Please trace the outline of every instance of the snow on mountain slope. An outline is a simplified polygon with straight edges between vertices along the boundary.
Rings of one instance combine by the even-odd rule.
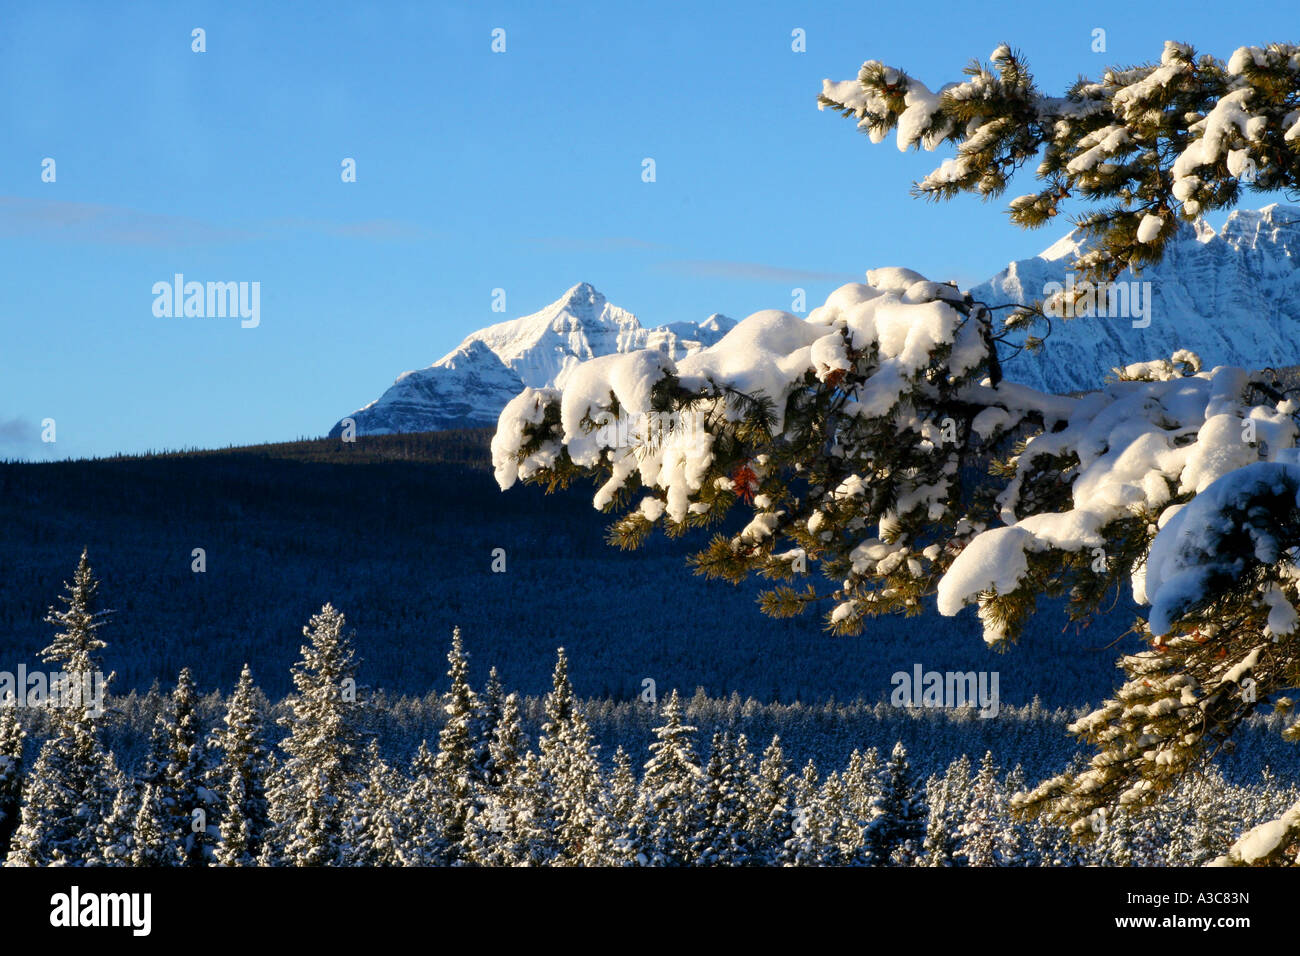
[[[524,386],[520,379],[483,342],[473,341],[459,348],[431,367],[404,373],[376,400],[348,416],[354,420],[357,434],[384,434],[401,432],[432,431],[478,426],[495,421],[500,410],[501,396],[517,394]],[[329,432],[330,437],[338,437],[343,429],[341,420]]]
[[[612,304],[589,283],[579,283],[541,311],[489,326],[469,335],[456,350],[426,368],[402,374],[380,398],[350,415],[360,435],[494,425],[503,407],[525,387],[561,387],[574,367],[592,357],[653,348],[676,360],[715,343],[737,323],[718,313],[699,323],[683,322],[645,329],[633,314]],[[329,431],[336,438],[342,431],[342,420]]]
[[[1207,369],[1224,363],[1251,368],[1300,364],[1300,209],[1273,204],[1258,210],[1235,210],[1217,234],[1205,223],[1182,224],[1160,263],[1146,267],[1140,277],[1125,271],[1116,283],[1140,283],[1136,301],[1145,309],[1149,299],[1149,327],[1133,327],[1146,319],[1132,307],[1124,317],[1088,316],[1053,320],[1053,331],[1039,355],[1020,354],[1003,369],[1009,379],[1049,391],[1062,392],[1098,387],[1113,367],[1170,355],[1178,347],[1198,353]],[[1048,282],[1064,283],[1081,238],[1072,232],[1036,257],[1011,263],[1005,270],[970,291],[989,305],[1042,299]]]

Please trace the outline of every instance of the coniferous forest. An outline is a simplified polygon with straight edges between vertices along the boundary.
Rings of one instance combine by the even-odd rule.
[[[858,866],[1197,866],[1221,856],[1240,832],[1281,813],[1299,794],[1264,768],[1251,779],[1231,783],[1217,770],[1188,778],[1161,809],[1101,816],[1090,839],[1072,839],[1065,827],[1009,816],[1008,797],[1033,782],[1024,766],[1006,767],[993,750],[943,761],[944,720],[963,736],[979,719],[972,713],[907,718],[913,747],[887,738],[901,723],[865,706],[785,707],[678,694],[622,704],[578,698],[564,649],[558,649],[550,691],[541,700],[508,690],[493,669],[482,687],[472,687],[461,630],[451,635],[446,686],[421,698],[391,697],[366,688],[357,643],[342,613],[327,603],[306,625],[289,696],[272,704],[246,665],[230,695],[201,694],[187,668],[172,689],[31,710],[0,706],[0,842],[6,866]],[[103,670],[113,622],[86,554],[46,619],[52,639],[40,656],[68,686]],[[1030,735],[1059,730],[1060,716],[1035,704],[1003,716]],[[844,738],[880,742],[843,753],[825,743]],[[810,756],[809,738],[822,746],[821,758]],[[792,748],[782,732],[805,739]]]

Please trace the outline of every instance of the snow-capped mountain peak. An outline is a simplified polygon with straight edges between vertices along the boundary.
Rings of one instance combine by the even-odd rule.
[[[482,342],[528,386],[540,388],[553,383],[572,365],[601,354],[629,349],[619,345],[626,338],[643,329],[633,314],[611,304],[590,283],[582,282],[568,289],[561,297],[537,312],[489,326],[472,334],[461,343],[461,349],[473,341]]]
[[[1039,254],[1037,258],[1050,262],[1063,261],[1072,261],[1082,248],[1083,242],[1080,232],[1076,229],[1057,240],[1045,250]]]
[[[1229,216],[1219,236],[1239,250],[1252,249],[1262,246],[1282,246],[1293,258],[1300,250],[1297,242],[1300,238],[1300,209],[1275,203],[1256,210],[1234,210]]]
[[[523,387],[561,387],[572,369],[585,360],[604,355],[655,347],[676,360],[715,343],[737,323],[717,312],[700,322],[679,322],[652,328],[643,327],[635,315],[612,304],[589,282],[579,282],[553,302],[536,312],[490,325],[467,336],[457,348],[426,368],[403,373],[380,398],[347,417],[354,419],[358,435],[494,425],[501,410]],[[339,435],[342,420],[329,433]]]
[[[587,309],[597,313],[602,309],[606,301],[605,297],[588,282],[580,282],[566,291],[556,304],[563,303],[574,309]]]

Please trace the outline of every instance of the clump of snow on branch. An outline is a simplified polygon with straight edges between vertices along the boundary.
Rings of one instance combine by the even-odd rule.
[[[1253,507],[1268,495],[1299,506],[1300,466],[1279,462],[1256,462],[1222,475],[1172,516],[1155,537],[1136,593],[1151,604],[1150,629],[1154,635],[1164,635],[1185,611],[1213,590],[1212,581],[1235,581],[1245,570],[1248,556],[1265,565],[1277,564],[1284,556],[1284,547],[1277,537],[1278,528],[1263,519],[1269,512]],[[1270,606],[1269,629],[1275,633],[1290,633],[1295,623],[1295,612],[1280,592],[1273,588],[1264,595]],[[1243,534],[1249,541],[1249,555],[1225,546],[1225,538]]]
[[[1286,849],[1288,844],[1300,836],[1300,802],[1276,819],[1257,826],[1243,834],[1229,849],[1227,853],[1211,861],[1208,865],[1216,867],[1235,866],[1251,866],[1277,859]]]
[[[1247,375],[1242,369],[1223,367],[1193,375],[1152,381],[1120,381],[1073,401],[1066,428],[1033,436],[1018,459],[1016,474],[998,499],[1006,527],[990,530],[970,541],[938,585],[938,609],[949,616],[987,591],[1005,594],[1015,590],[1027,569],[1025,554],[1049,550],[1082,551],[1107,546],[1102,530],[1120,517],[1153,514],[1164,527],[1146,565],[1134,574],[1134,599],[1148,602],[1154,566],[1156,588],[1164,584],[1166,544],[1186,526],[1205,534],[1204,522],[1217,501],[1212,495],[1180,521],[1181,505],[1171,503],[1172,497],[1204,492],[1225,476],[1233,475],[1220,492],[1250,479],[1264,450],[1274,456],[1294,447],[1298,432],[1290,416],[1242,401]],[[1066,511],[1035,514],[1018,519],[1022,486],[1043,460],[1066,456],[1078,460],[1071,472],[1072,507]],[[1151,623],[1157,635],[1168,628],[1167,603],[1161,602]],[[1254,441],[1245,441],[1247,422],[1253,427]],[[1185,575],[1210,573],[1201,563],[1199,573],[1187,568]]]

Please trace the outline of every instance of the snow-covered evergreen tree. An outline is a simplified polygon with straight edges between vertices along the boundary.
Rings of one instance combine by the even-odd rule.
[[[492,744],[503,713],[505,693],[496,667],[492,667],[478,703],[474,736],[477,745],[475,779],[481,785],[491,787],[500,776],[493,763]]]
[[[756,861],[764,865],[784,865],[792,860],[788,848],[794,836],[795,813],[791,801],[790,769],[778,736],[774,735],[763,755],[753,787],[754,805],[751,816],[755,830]]]
[[[790,864],[798,866],[816,866],[822,862],[826,821],[818,806],[820,775],[814,761],[810,758],[794,784],[792,801],[793,817],[792,825],[793,835],[787,842],[786,851]]]
[[[112,753],[104,748],[99,735],[100,705],[93,687],[106,688],[113,676],[104,677],[97,652],[106,645],[97,635],[107,613],[98,609],[98,584],[84,550],[72,579],[59,599],[66,607],[50,609],[45,620],[57,629],[52,643],[41,652],[42,660],[59,668],[62,678],[50,680],[51,699],[48,709],[50,731],[29,774],[24,793],[19,825],[11,839],[6,865],[31,866],[56,865],[92,865],[100,862],[98,835],[123,782]]]
[[[405,788],[400,777],[380,754],[378,742],[372,738],[365,752],[367,773],[365,785],[349,799],[349,813],[343,828],[343,864],[352,866],[388,867],[401,865],[403,858],[399,799]]]
[[[697,866],[734,866],[747,864],[752,858],[750,809],[747,798],[747,783],[741,750],[729,732],[716,732],[712,737],[710,757],[704,771],[700,799],[700,827],[694,835],[691,853]]]
[[[166,810],[166,817],[160,821],[165,837],[174,841],[179,855],[187,866],[202,866],[211,862],[220,832],[218,826],[220,808],[219,797],[207,786],[212,768],[205,747],[197,710],[197,693],[189,668],[183,668],[171,697],[169,711],[156,723],[165,748],[165,760],[153,781],[156,796]]]
[[[1027,866],[1068,866],[1083,865],[1088,849],[1073,839],[1067,829],[1042,816],[1028,820],[1027,834],[1029,847],[1029,856],[1022,863]]]
[[[865,822],[855,812],[848,787],[839,772],[831,772],[824,781],[814,804],[814,813],[823,820],[821,839],[823,846],[819,861],[821,865],[834,866],[862,865],[867,862]]]
[[[139,779],[142,784],[163,785],[167,767],[170,760],[170,737],[168,721],[165,713],[157,713],[151,726],[143,771]]]
[[[490,758],[487,783],[491,787],[499,787],[512,778],[517,771],[528,748],[528,740],[522,726],[520,711],[520,702],[517,694],[511,693],[504,698],[498,719],[492,730],[489,749]]]
[[[684,706],[675,688],[665,701],[662,710],[663,723],[654,729],[656,740],[650,744],[651,757],[644,767],[636,827],[640,863],[657,866],[684,866],[692,863],[692,844],[700,816],[700,787],[702,772],[695,754],[693,738],[697,728],[684,724]]]
[[[398,843],[403,855],[403,864],[410,866],[433,866],[446,864],[449,857],[449,846],[444,830],[444,821],[441,815],[442,802],[436,758],[428,746],[427,741],[422,741],[411,763],[408,784],[399,805],[399,817],[402,836]]]
[[[604,849],[597,844],[602,798],[602,785],[596,747],[569,678],[567,657],[560,647],[553,676],[552,689],[545,699],[546,720],[539,738],[540,766],[550,792],[551,800],[545,822],[537,819],[536,824],[546,830],[554,844],[554,864],[598,862]]]
[[[539,756],[530,750],[524,757],[514,774],[490,793],[478,811],[467,822],[466,857],[473,864],[488,866],[536,866],[553,865],[559,860],[551,810],[553,795],[552,782],[542,768]]]
[[[105,752],[97,737],[76,726],[69,736],[52,736],[43,745],[28,775],[19,825],[12,838],[6,864],[13,866],[94,865],[100,862],[98,832],[111,812],[117,792],[123,782],[111,752]]]
[[[137,789],[134,783],[128,783],[119,788],[110,811],[98,829],[97,836],[99,862],[106,866],[134,866],[135,844],[135,822],[139,807]]]
[[[139,867],[166,867],[183,866],[186,862],[181,845],[173,836],[174,816],[173,807],[168,804],[158,786],[146,782],[141,793],[134,820],[131,853],[131,865]]]
[[[603,864],[617,866],[630,865],[636,861],[638,850],[636,845],[634,820],[636,816],[638,800],[638,785],[630,755],[619,745],[612,756],[612,767],[605,793],[605,804],[601,819],[600,843],[604,850]]]
[[[950,762],[945,773],[935,775],[926,781],[926,804],[928,808],[926,819],[926,841],[923,845],[922,864],[928,866],[956,866],[958,862],[958,833],[966,822],[965,811],[967,801],[962,799],[970,786],[970,758],[962,754],[963,765],[957,761]]]
[[[1193,811],[1187,857],[1177,865],[1203,865],[1227,852],[1241,818],[1240,813],[1235,813],[1229,803],[1222,777],[1215,772],[1209,772],[1192,779],[1187,786],[1190,792]]]
[[[257,702],[250,668],[245,663],[223,719],[225,727],[214,732],[212,741],[220,759],[211,774],[212,788],[221,795],[220,838],[214,860],[221,866],[254,866],[259,861],[270,824],[267,795],[268,753],[264,743],[264,720]]]
[[[879,752],[873,746],[865,751],[854,749],[842,776],[851,811],[859,820],[868,821],[873,814],[871,809],[878,790],[878,778],[880,767]]]
[[[866,859],[873,865],[912,865],[919,853],[923,842],[926,820],[926,810],[923,797],[918,793],[905,748],[901,742],[895,744],[889,759],[881,772],[879,793],[873,803],[873,816],[868,822],[865,837]]]
[[[1000,784],[998,768],[991,752],[985,752],[971,786],[969,803],[957,832],[960,839],[960,852],[966,865],[981,867],[1008,865],[1016,861],[1008,843],[1009,823],[1006,817],[1007,796]]]
[[[480,758],[482,750],[477,734],[482,727],[478,718],[479,702],[468,680],[468,659],[465,653],[459,627],[453,630],[452,643],[448,656],[451,685],[445,699],[444,710],[446,720],[439,735],[439,747],[436,763],[439,780],[439,811],[443,819],[443,834],[453,863],[463,855],[466,821],[472,811],[482,768]]]
[[[1094,852],[1099,865],[1114,867],[1124,867],[1140,864],[1135,861],[1132,844],[1136,831],[1131,815],[1125,807],[1112,811],[1106,810],[1101,813],[1102,821],[1099,826],[1094,848]]]
[[[23,778],[23,760],[25,733],[18,720],[16,704],[0,702],[0,860],[3,860],[9,846],[11,835],[18,825],[20,816]]]
[[[510,693],[503,699],[489,745],[488,777],[475,814],[467,823],[470,860],[478,865],[509,865],[532,858],[529,850],[522,845],[532,832],[534,798],[526,789],[542,783],[531,774],[525,782],[525,762],[528,756],[528,740],[522,726],[518,694]]]
[[[350,638],[344,632],[345,616],[326,603],[303,630],[306,641],[292,673],[296,694],[288,700],[290,713],[282,722],[289,732],[281,744],[287,758],[271,772],[268,789],[273,834],[263,860],[297,866],[339,865],[343,859],[343,829],[350,795],[357,783],[362,755],[357,726],[361,706],[356,695],[356,662]]]

